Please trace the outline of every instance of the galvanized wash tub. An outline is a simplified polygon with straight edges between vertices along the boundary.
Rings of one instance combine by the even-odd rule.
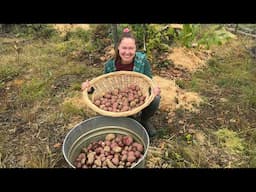
[[[149,136],[147,132],[143,126],[135,120],[131,118],[121,117],[115,117],[97,116],[84,121],[75,126],[71,131],[69,131],[64,140],[62,150],[65,159],[70,166],[74,168],[73,161],[74,163],[75,159],[79,154],[82,148],[82,147],[86,146],[94,141],[97,141],[104,138],[107,134],[112,133],[126,135],[131,135],[137,142],[141,143],[144,147],[144,153],[142,159],[141,157],[137,163],[130,168],[145,168],[145,157],[146,157],[149,145]]]

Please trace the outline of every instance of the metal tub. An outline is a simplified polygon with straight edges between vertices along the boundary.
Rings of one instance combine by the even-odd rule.
[[[75,168],[73,163],[81,151],[82,147],[87,146],[94,141],[97,141],[104,138],[107,134],[111,133],[127,135],[130,135],[138,142],[144,145],[144,154],[142,158],[134,165],[130,168],[145,168],[145,157],[146,157],[149,145],[149,136],[147,132],[143,126],[135,120],[130,118],[124,117],[115,117],[97,116],[84,121],[75,126],[72,130],[69,131],[64,140],[62,150],[64,157],[67,162],[71,167]]]

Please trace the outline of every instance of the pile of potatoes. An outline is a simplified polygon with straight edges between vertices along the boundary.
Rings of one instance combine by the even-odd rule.
[[[100,97],[94,99],[93,103],[101,109],[106,111],[115,112],[123,112],[131,110],[144,104],[146,96],[144,95],[143,94],[139,86],[133,84],[124,89],[121,89],[117,88],[108,92],[107,92]]]
[[[110,133],[105,136],[104,141],[102,140],[95,142],[90,143],[87,147],[82,148],[81,152],[76,158],[74,164],[75,168],[128,168],[134,166],[139,159],[143,157],[144,151],[143,145],[135,141],[130,135],[126,135],[116,134]]]

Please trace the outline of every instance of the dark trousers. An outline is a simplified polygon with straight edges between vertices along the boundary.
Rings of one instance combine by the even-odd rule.
[[[143,109],[141,115],[141,121],[146,121],[153,116],[158,109],[159,107],[161,96],[156,96],[152,102],[151,101],[150,105]]]

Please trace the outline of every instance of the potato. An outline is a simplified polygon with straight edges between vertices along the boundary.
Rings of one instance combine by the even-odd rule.
[[[100,106],[101,102],[100,100],[95,100],[94,103],[96,106]]]
[[[121,142],[123,141],[119,141],[117,144],[119,145],[117,146],[123,147],[125,145]]]
[[[85,153],[80,153],[78,157],[79,161],[80,160],[86,157]]]
[[[101,160],[97,159],[94,161],[94,165],[98,166],[96,167],[101,167],[102,163]]]
[[[133,138],[132,137],[127,135],[128,136],[124,136],[122,140],[123,143],[128,146],[129,145],[131,145],[133,141]]]
[[[114,139],[115,139],[115,134],[107,134],[105,138],[106,141],[110,141]]]
[[[112,145],[111,144],[111,142],[109,141],[105,141],[105,145],[108,146]]]
[[[108,146],[105,146],[103,150],[106,152],[110,152],[111,149],[110,146],[106,145]]]
[[[87,156],[88,161],[87,159],[87,165],[91,165],[94,161],[95,157],[95,152],[90,152]]]
[[[126,161],[128,156],[125,154],[121,157],[121,161]]]
[[[136,159],[137,158],[133,155],[127,157],[127,161],[131,163],[135,161]]]
[[[128,111],[129,109],[129,107],[127,106],[122,106],[124,107],[120,110],[123,111]]]
[[[81,159],[81,164],[85,164],[86,160],[85,156],[84,158]]]
[[[112,150],[115,146],[119,146],[118,145],[116,142],[112,142],[110,146]]]
[[[119,159],[115,157],[116,158],[114,158],[111,160],[113,164],[117,166],[118,164],[119,166]]]
[[[113,155],[109,155],[105,158],[110,159],[114,158],[113,157]]]
[[[137,95],[140,96],[142,96],[143,95],[141,91],[137,91]]]
[[[138,151],[143,152],[144,148],[143,145],[136,142],[135,141],[132,145],[132,146],[137,148]]]
[[[101,147],[99,147],[95,149],[96,155],[98,155],[102,153],[102,150],[104,153],[104,149]]]
[[[128,98],[129,103],[130,102],[134,100],[134,96],[133,95],[129,95]]]
[[[130,167],[136,164],[141,157],[143,157],[144,146],[138,142],[134,140],[131,135],[126,135],[110,133],[106,134],[104,140],[100,140],[89,143],[87,147],[82,147],[79,155],[75,159],[74,163],[75,167],[80,168],[92,168],[97,167],[104,168],[115,168],[120,166],[126,167]]]
[[[82,167],[82,164],[80,162],[76,162],[75,165],[75,167],[80,168]]]
[[[100,161],[101,160],[103,163],[106,159],[106,158],[105,156],[101,157]]]
[[[115,140],[117,143],[121,141],[122,141],[122,135],[118,134],[115,139]]]
[[[112,108],[115,109],[118,107],[118,103],[116,101],[114,104],[113,102]]]
[[[111,97],[111,95],[110,94],[107,94],[106,93],[105,98],[110,99]]]
[[[116,168],[116,166],[109,160],[111,159],[107,159],[106,162],[107,166],[110,168]]]
[[[126,154],[129,156],[134,156],[135,155],[134,151],[130,151]]]
[[[111,105],[111,103],[107,101],[105,104],[106,107],[110,107]]]
[[[146,97],[147,96],[143,96],[139,97],[140,101],[144,101]]]
[[[131,107],[135,107],[136,106],[136,102],[135,101],[131,101],[130,104]]]
[[[134,154],[137,159],[141,157],[141,153],[139,151],[135,151],[135,153]]]
[[[114,146],[113,149],[114,152],[117,153],[121,152],[122,148],[118,146]]]
[[[100,109],[104,110],[105,109],[105,105],[103,103],[101,106],[100,104]]]

